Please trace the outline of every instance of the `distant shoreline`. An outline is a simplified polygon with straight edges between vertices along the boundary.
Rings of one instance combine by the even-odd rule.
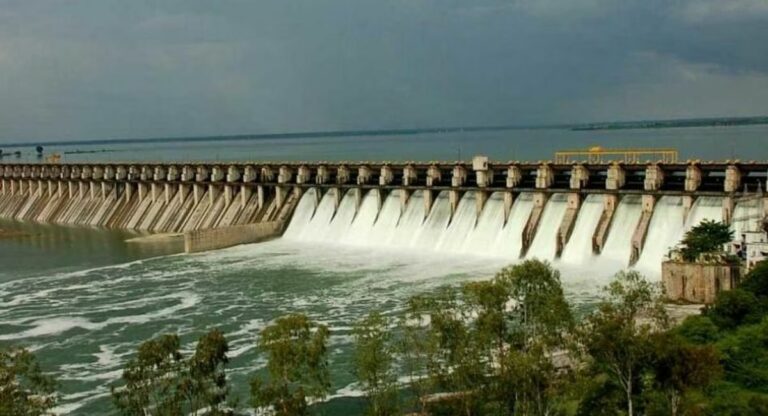
[[[343,137],[359,136],[363,137],[392,136],[468,132],[504,131],[509,130],[531,130],[554,129],[580,131],[675,128],[694,127],[721,127],[755,125],[768,125],[768,116],[756,117],[731,117],[688,119],[634,121],[624,122],[576,123],[567,124],[539,125],[514,125],[447,127],[400,129],[358,130],[319,131],[210,136],[153,138],[136,138],[81,140],[53,140],[22,143],[18,142],[6,143],[0,143],[0,148],[14,148],[34,146],[54,146],[134,144],[172,143],[183,142],[240,141],[258,140]]]

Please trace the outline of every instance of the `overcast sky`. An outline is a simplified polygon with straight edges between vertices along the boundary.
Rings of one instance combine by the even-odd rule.
[[[768,115],[768,0],[250,0],[153,0],[0,0],[0,142],[47,140],[185,136],[319,130],[546,123],[659,118]]]

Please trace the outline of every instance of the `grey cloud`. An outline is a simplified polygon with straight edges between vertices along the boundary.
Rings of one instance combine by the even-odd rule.
[[[479,0],[471,2],[456,0],[279,0],[210,2],[201,0],[133,1],[112,0],[72,1],[0,1],[0,141],[55,139],[201,135],[300,130],[494,124],[517,124],[657,117],[768,114],[768,83],[768,55],[761,52],[760,41],[768,38],[768,14],[757,0],[737,0],[729,8],[711,0],[670,2],[662,0]]]

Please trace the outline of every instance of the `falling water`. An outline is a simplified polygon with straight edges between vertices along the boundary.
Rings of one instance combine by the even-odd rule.
[[[567,207],[567,202],[566,195],[562,194],[554,194],[550,199],[546,205],[543,213],[535,236],[527,254],[526,258],[537,258],[543,260],[550,260],[554,258],[556,253],[556,240],[558,231]]]
[[[631,239],[641,215],[641,202],[639,196],[627,195],[622,198],[616,210],[610,230],[600,257],[601,262],[609,264],[614,264],[616,268],[625,268],[629,263],[631,252]]]
[[[663,196],[656,204],[646,237],[644,248],[636,267],[640,271],[650,274],[659,274],[661,269],[661,261],[673,247],[678,244],[684,232],[684,210],[681,197]]]
[[[705,220],[722,221],[722,212],[723,198],[717,197],[698,197],[694,203],[688,216],[686,223],[686,230],[696,225]]]
[[[497,240],[493,253],[499,256],[507,258],[516,259],[520,256],[522,249],[522,232],[533,208],[533,195],[529,193],[524,193],[519,195],[513,205],[506,225],[502,230]]]
[[[500,238],[501,233],[504,228],[504,202],[502,193],[497,192],[490,195],[478,219],[476,225],[467,238],[463,241],[462,251],[468,253],[479,255],[493,255],[497,253],[496,241]]]
[[[561,262],[566,263],[580,265],[593,261],[592,246],[592,239],[603,212],[603,196],[594,194],[587,196],[582,204],[571,236],[561,256]]]

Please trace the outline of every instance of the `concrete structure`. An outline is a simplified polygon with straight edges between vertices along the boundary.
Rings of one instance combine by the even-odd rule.
[[[678,302],[712,304],[719,292],[735,288],[740,282],[743,275],[741,265],[737,264],[725,264],[717,262],[702,262],[692,263],[669,260],[662,263],[662,280],[668,300]]]
[[[241,244],[254,243],[268,240],[282,235],[286,222],[282,220],[212,229],[191,231],[184,234],[184,249],[186,253],[191,253],[223,248]]]
[[[0,217],[29,221],[72,224],[163,232],[183,232],[274,221],[288,217],[304,190],[317,187],[319,196],[332,191],[338,203],[349,190],[356,190],[358,205],[364,191],[378,190],[380,203],[391,190],[399,189],[402,210],[415,190],[422,190],[426,217],[429,213],[439,192],[447,192],[453,214],[463,194],[473,191],[478,215],[493,192],[503,194],[505,223],[518,194],[533,193],[534,206],[522,232],[523,255],[538,232],[545,205],[553,193],[567,194],[567,210],[557,230],[557,255],[569,241],[584,198],[590,194],[604,195],[604,209],[592,239],[593,251],[600,253],[614,221],[616,207],[624,195],[642,195],[643,213],[632,236],[632,261],[637,260],[642,252],[657,199],[666,195],[681,196],[688,210],[700,196],[723,196],[723,219],[732,220],[736,200],[748,190],[764,189],[767,177],[768,163],[731,161],[719,162],[686,162],[610,163],[494,162],[480,155],[469,162],[339,162],[142,163],[40,164],[18,163],[0,163]]]

